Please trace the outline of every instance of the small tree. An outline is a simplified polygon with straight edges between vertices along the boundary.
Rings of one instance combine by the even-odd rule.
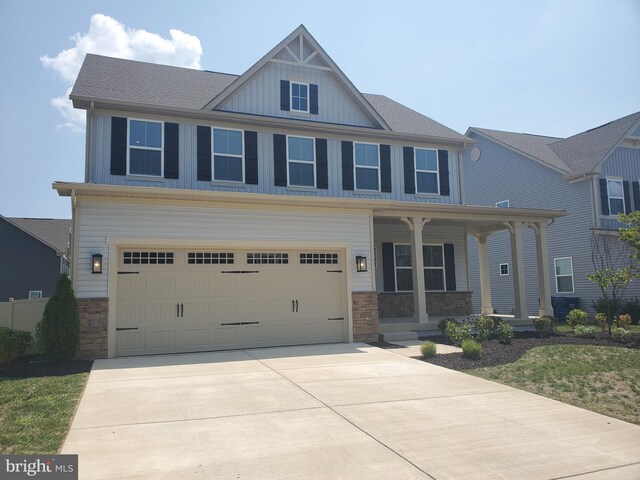
[[[609,326],[609,334],[610,336],[613,317],[619,312],[611,310],[611,305],[621,305],[624,292],[631,281],[635,270],[634,262],[630,248],[627,244],[618,241],[617,236],[596,233],[592,232],[591,238],[592,258],[595,273],[586,275],[587,279],[599,286],[607,306],[607,322]]]
[[[640,210],[637,210],[629,214],[622,214],[618,217],[620,222],[627,226],[619,228],[620,235],[620,239],[631,247],[630,255],[635,261],[640,261]],[[638,275],[636,270],[636,272],[636,278]]]
[[[79,345],[79,311],[77,301],[72,288],[71,282],[66,274],[61,274],[58,280],[55,293],[46,304],[41,322],[38,323],[37,333],[39,337],[38,344],[42,347],[47,358],[56,363],[73,360]]]

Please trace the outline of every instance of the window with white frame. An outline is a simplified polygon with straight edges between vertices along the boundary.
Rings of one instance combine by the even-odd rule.
[[[291,82],[291,103],[290,103],[292,111],[309,112],[309,85],[302,83]]]
[[[416,187],[416,193],[424,193],[439,194],[439,184],[438,165],[437,150],[433,149],[425,149],[415,148],[415,173],[416,177],[415,181]]]
[[[163,176],[163,126],[162,122],[129,119],[128,164],[128,172],[130,175]]]
[[[218,181],[244,182],[244,153],[243,130],[236,130],[213,128],[213,180]]]
[[[499,265],[499,270],[500,276],[508,276],[510,273],[509,264],[507,263],[503,263]]]
[[[412,264],[411,248],[410,244],[395,244],[394,247],[395,252],[394,253],[395,269],[396,291],[413,291]]]
[[[303,186],[316,187],[315,176],[315,139],[313,138],[288,136],[287,141],[288,177],[288,185],[293,186]]]
[[[623,179],[611,179],[607,178],[607,192],[608,196],[609,206],[610,215],[617,215],[625,213],[624,198]]]
[[[555,258],[554,261],[556,284],[556,289],[557,293],[574,293],[573,269],[572,264],[572,257],[565,257],[561,258]]]
[[[29,299],[37,299],[42,298],[42,291],[40,290],[35,290],[33,291],[29,291]]]
[[[510,201],[508,200],[502,200],[504,201],[499,201],[495,203],[495,206],[499,208],[509,208],[510,206]]]
[[[379,191],[380,181],[379,144],[354,143],[354,149],[355,187],[356,190],[364,190]]]
[[[423,254],[425,286],[426,291],[445,291],[445,277],[444,256],[443,245],[423,245]]]

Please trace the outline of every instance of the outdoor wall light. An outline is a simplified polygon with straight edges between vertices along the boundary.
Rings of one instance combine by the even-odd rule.
[[[97,254],[92,254],[91,273],[94,274],[102,274],[102,270],[103,262],[102,263],[103,256],[102,254],[96,253]]]
[[[367,257],[361,256],[356,256],[356,266],[357,272],[367,272]]]

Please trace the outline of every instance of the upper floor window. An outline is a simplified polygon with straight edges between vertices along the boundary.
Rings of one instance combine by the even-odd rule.
[[[365,190],[380,191],[380,177],[379,146],[375,144],[354,143],[355,155],[355,159],[354,163],[355,171],[355,190]]]
[[[132,175],[163,176],[163,153],[162,149],[163,141],[162,135],[163,130],[162,126],[162,122],[148,121],[129,119],[129,126],[128,173]]]
[[[557,293],[574,293],[573,272],[572,261],[572,257],[566,257],[562,258],[555,258],[554,261],[556,284],[556,289]]]
[[[42,298],[42,291],[40,290],[30,290],[29,293],[29,299],[37,299]]]
[[[617,215],[625,213],[623,180],[619,179],[607,179],[607,189],[609,205],[609,211],[610,215]]]
[[[213,180],[219,181],[244,182],[244,170],[243,131],[213,128]]]
[[[504,201],[499,201],[495,203],[495,206],[499,208],[509,208],[510,206],[510,201],[508,200],[502,200]]]
[[[439,194],[439,184],[438,165],[437,150],[429,149],[423,149],[415,148],[415,164],[416,186],[416,193],[424,193]]]
[[[295,186],[303,186],[316,187],[315,172],[315,147],[313,138],[288,136],[287,141],[288,179],[288,185]]]
[[[302,83],[291,82],[291,111],[309,112],[309,85]]]

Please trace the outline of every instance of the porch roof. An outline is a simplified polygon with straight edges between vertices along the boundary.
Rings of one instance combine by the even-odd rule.
[[[500,208],[489,206],[411,202],[370,198],[349,198],[266,194],[239,192],[229,192],[137,186],[127,186],[66,182],[54,182],[52,186],[62,196],[70,196],[74,202],[76,197],[90,197],[106,199],[117,199],[143,203],[147,202],[160,203],[190,202],[200,206],[222,206],[239,205],[258,208],[273,207],[297,209],[303,208],[341,211],[348,210],[371,214],[377,219],[398,219],[404,217],[417,217],[428,218],[439,223],[449,223],[470,227],[469,233],[491,232],[506,229],[505,222],[541,223],[567,215],[568,211],[562,210],[512,208]]]

